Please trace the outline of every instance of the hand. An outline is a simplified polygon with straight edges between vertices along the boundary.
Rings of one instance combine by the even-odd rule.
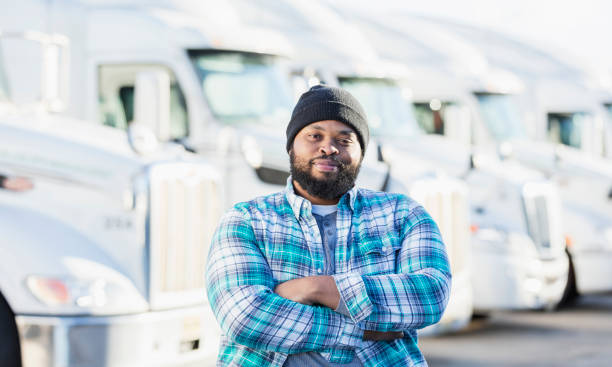
[[[385,332],[369,330],[365,330],[362,339],[365,341],[392,341],[396,339],[400,339],[404,337],[404,333],[401,331],[389,331]]]
[[[278,284],[275,288],[273,292],[284,298],[300,303],[308,305],[319,304],[335,310],[340,302],[340,295],[334,280],[332,276],[311,276],[309,277],[298,278]]]

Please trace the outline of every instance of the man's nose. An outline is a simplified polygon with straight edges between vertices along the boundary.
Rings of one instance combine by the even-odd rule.
[[[332,139],[328,139],[330,140],[324,140],[321,144],[319,148],[321,153],[325,154],[326,155],[338,154],[339,152],[338,148],[335,143]]]

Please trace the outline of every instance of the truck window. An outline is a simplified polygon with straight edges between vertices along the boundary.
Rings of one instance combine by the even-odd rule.
[[[612,103],[608,103],[604,104],[604,105],[608,113],[610,121],[611,119],[612,121]]]
[[[478,103],[479,110],[483,120],[491,136],[498,141],[502,141],[514,138],[525,138],[527,134],[521,116],[521,109],[516,96],[508,94],[480,93],[475,93]]]
[[[415,117],[419,125],[426,133],[444,135],[445,131],[446,117],[446,110],[452,103],[445,102],[435,99],[427,102],[414,102],[414,107]]]
[[[186,102],[184,95],[176,80],[175,76],[168,68],[158,65],[101,65],[99,69],[99,89],[98,93],[100,121],[105,125],[126,130],[129,122],[134,119],[134,85],[137,74],[150,68],[165,68],[171,76],[170,105],[170,119],[171,125],[170,133],[172,139],[179,139],[188,135],[188,114]]]
[[[189,55],[197,73],[207,103],[212,113],[219,122],[230,125],[249,123],[264,124],[284,127],[289,118],[293,105],[293,96],[287,74],[280,66],[275,56],[229,51],[203,50],[190,50]]]
[[[340,86],[346,89],[358,99],[362,105],[368,118],[371,132],[373,136],[413,136],[419,133],[419,128],[414,116],[414,114],[409,104],[403,96],[400,86],[394,81],[390,79],[374,78],[359,78],[351,77],[349,78],[339,78]]]
[[[583,123],[586,118],[588,118],[588,114],[584,113],[550,113],[548,116],[548,137],[551,142],[563,144],[572,147],[577,148],[581,148]]]

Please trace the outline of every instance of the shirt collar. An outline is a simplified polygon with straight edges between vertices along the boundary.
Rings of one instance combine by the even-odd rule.
[[[285,195],[295,215],[298,220],[301,216],[312,215],[312,205],[310,201],[296,194],[292,182],[292,178],[290,175],[287,180],[285,191]],[[338,204],[339,208],[347,205],[351,211],[354,211],[355,201],[357,196],[358,190],[356,186],[353,186],[350,190],[341,197]]]

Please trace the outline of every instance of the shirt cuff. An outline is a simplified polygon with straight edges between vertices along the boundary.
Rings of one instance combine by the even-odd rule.
[[[343,329],[340,331],[340,335],[338,337],[338,344],[354,348],[360,347],[363,340],[363,330],[353,323],[347,320]]]
[[[348,315],[356,324],[369,316],[373,310],[373,305],[367,293],[365,284],[360,274],[355,272],[346,273],[333,275],[337,288],[340,294],[341,300],[339,306],[343,303],[348,311]]]
[[[351,316],[345,303],[343,298],[341,296],[340,299],[339,303],[337,307],[334,311],[341,314],[346,316],[350,318]]]

